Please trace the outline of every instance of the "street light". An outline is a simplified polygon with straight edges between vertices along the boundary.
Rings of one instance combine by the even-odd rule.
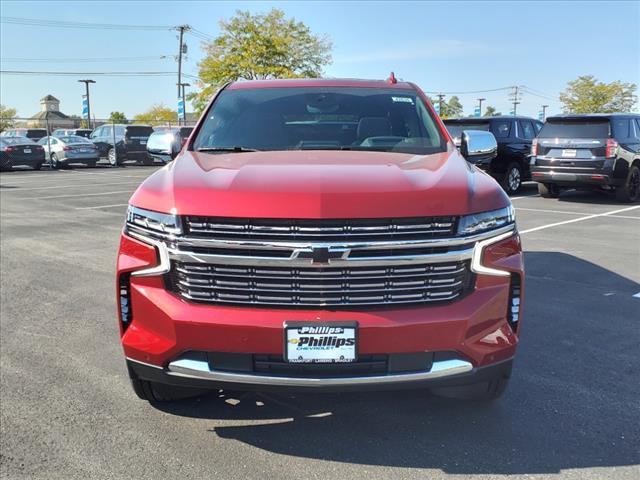
[[[486,100],[486,98],[478,98],[479,106],[479,116],[482,116],[482,102]]]
[[[90,129],[91,127],[91,115],[90,107],[89,86],[90,82],[91,84],[96,83],[94,80],[88,79],[84,79],[82,80],[78,80],[79,83],[85,83],[86,90],[87,106],[87,125]]]

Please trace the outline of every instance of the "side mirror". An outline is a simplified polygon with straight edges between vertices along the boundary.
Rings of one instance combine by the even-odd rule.
[[[461,153],[470,163],[477,163],[495,158],[497,154],[497,143],[493,134],[487,131],[475,130],[464,130],[461,137],[460,148]]]

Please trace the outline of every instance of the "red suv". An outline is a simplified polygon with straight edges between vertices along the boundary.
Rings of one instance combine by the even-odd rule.
[[[148,401],[169,401],[215,388],[242,390],[299,389],[304,391],[427,388],[441,394],[484,399],[497,398],[507,385],[518,341],[524,273],[521,244],[509,198],[492,178],[465,161],[419,87],[391,79],[386,82],[330,79],[250,81],[229,84],[217,93],[177,159],[149,177],[132,196],[118,254],[117,275],[120,334],[134,391]],[[488,132],[463,133],[461,152],[472,157],[495,149],[495,140]]]

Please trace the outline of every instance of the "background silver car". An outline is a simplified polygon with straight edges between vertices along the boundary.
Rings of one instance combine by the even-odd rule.
[[[42,138],[38,143],[44,147],[46,157],[48,157],[53,168],[61,168],[71,164],[81,163],[94,168],[99,159],[99,155],[97,147],[89,140],[80,136],[67,136],[55,137],[51,136]]]

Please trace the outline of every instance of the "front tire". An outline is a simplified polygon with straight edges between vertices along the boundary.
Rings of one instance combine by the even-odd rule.
[[[513,162],[508,165],[501,184],[506,193],[510,195],[516,193],[520,189],[522,182],[522,170],[519,164],[515,162]]]
[[[114,148],[110,148],[107,153],[107,157],[109,164],[113,167],[115,167],[121,164],[121,162],[117,157],[116,152]]]
[[[139,378],[130,366],[128,366],[130,380],[133,390],[140,399],[153,403],[157,403],[172,402],[194,397],[207,393],[210,390],[194,388],[173,386],[150,381]]]
[[[147,154],[142,160],[142,164],[146,166],[153,166],[154,164],[154,158]]]
[[[538,191],[541,197],[546,198],[558,198],[560,194],[560,190],[558,186],[554,184],[544,183],[538,183]]]
[[[53,152],[50,156],[50,164],[53,169],[57,169],[61,168],[61,164],[58,159],[57,155],[54,153]]]
[[[432,393],[440,397],[477,401],[491,401],[496,400],[503,395],[509,383],[511,372],[511,366],[510,366],[497,376],[487,381],[467,385],[436,388],[431,390]]]
[[[617,201],[624,203],[635,203],[640,197],[640,167],[637,165],[632,165],[625,181],[624,185],[616,188],[615,192]]]

